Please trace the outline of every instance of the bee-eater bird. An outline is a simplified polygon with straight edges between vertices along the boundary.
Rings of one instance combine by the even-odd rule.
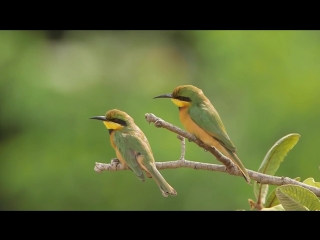
[[[111,145],[114,149],[117,157],[122,165],[123,166],[132,170],[140,180],[145,181],[143,172],[144,170],[148,178],[153,178],[159,187],[162,194],[165,198],[169,195],[176,196],[177,192],[169,185],[157,169],[151,148],[145,135],[135,123],[133,118],[125,112],[116,109],[107,111],[106,116],[96,116],[89,118],[92,119],[101,120],[109,131]]]
[[[214,147],[227,157],[231,159],[237,166],[246,180],[250,184],[251,179],[246,169],[236,154],[236,149],[234,145],[231,141],[222,122],[218,113],[207,97],[203,94],[202,90],[192,85],[182,85],[175,88],[171,94],[162,94],[153,98],[171,98],[174,104],[178,106],[180,120],[186,130],[208,145]]]

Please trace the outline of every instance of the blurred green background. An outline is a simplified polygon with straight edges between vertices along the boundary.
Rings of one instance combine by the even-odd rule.
[[[160,172],[178,192],[177,197],[164,198],[153,180],[148,178],[144,184],[130,171],[96,173],[93,169],[96,162],[110,163],[115,154],[110,144],[108,131],[101,122],[89,120],[91,116],[104,115],[107,110],[117,108],[130,114],[149,139],[156,161],[178,160],[180,156],[180,143],[175,134],[147,123],[144,117],[145,113],[153,113],[167,121],[182,128],[178,115],[177,107],[168,99],[151,99],[158,95],[171,92],[177,85],[192,84],[202,89],[218,111],[243,163],[248,169],[257,170],[266,153],[277,140],[290,133],[299,133],[301,138],[282,163],[276,175],[302,178],[313,177],[319,182],[320,149],[318,145],[320,113],[320,31],[0,31],[0,210],[236,210],[240,209],[249,210],[248,198],[254,199],[253,188],[242,178],[223,173],[188,169],[169,169]],[[186,159],[196,161],[220,164],[212,155],[191,142],[186,142]]]

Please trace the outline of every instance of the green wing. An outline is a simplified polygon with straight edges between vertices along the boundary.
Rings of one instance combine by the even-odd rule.
[[[197,106],[191,106],[189,109],[189,113],[191,118],[197,125],[203,129],[210,135],[215,138],[219,141],[229,150],[233,152],[237,151],[234,145],[227,134],[224,126],[217,111],[215,109],[211,104],[212,103],[202,103]]]
[[[142,154],[147,157],[148,155],[148,151],[150,148],[149,144],[144,134],[141,132],[139,132],[134,131],[133,133],[127,133],[119,132],[115,133],[114,137],[114,141],[121,155],[130,168],[138,177],[140,179],[144,181],[145,178],[143,172],[142,168],[140,167],[138,162],[137,159],[138,154]],[[143,136],[141,136],[140,137],[141,133],[143,134]]]

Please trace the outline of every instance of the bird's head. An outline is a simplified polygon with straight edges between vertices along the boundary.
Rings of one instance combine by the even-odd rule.
[[[203,100],[203,95],[202,90],[192,85],[182,85],[175,88],[172,93],[168,94],[164,94],[154,97],[155,98],[171,98],[171,99],[176,106],[180,107],[189,107],[192,103],[196,103]]]
[[[98,116],[90,117],[90,119],[102,120],[107,129],[111,130],[120,130],[125,127],[129,125],[130,123],[134,121],[132,117],[125,112],[122,111],[117,109],[113,109],[106,112],[105,116]]]

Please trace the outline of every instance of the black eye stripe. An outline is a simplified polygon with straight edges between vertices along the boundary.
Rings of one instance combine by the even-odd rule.
[[[175,98],[182,101],[191,102],[191,99],[188,97],[180,96],[179,96],[175,97]]]
[[[111,121],[115,123],[117,123],[123,126],[127,126],[127,125],[126,121],[120,119],[115,118],[108,120]]]

